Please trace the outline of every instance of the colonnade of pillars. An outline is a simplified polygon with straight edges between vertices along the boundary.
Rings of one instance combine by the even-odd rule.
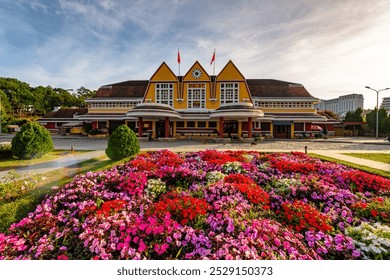
[[[223,117],[220,117],[219,122],[219,137],[222,138],[224,137],[224,121]],[[144,127],[143,118],[141,117],[139,117],[138,132],[138,136],[141,137],[143,136],[143,131]],[[248,137],[248,138],[252,138],[252,117],[248,117],[247,131]],[[169,138],[170,126],[169,118],[167,117],[165,117],[165,138]]]
[[[219,137],[222,138],[224,137],[224,121],[223,117],[220,117],[219,122]],[[248,121],[247,130],[248,138],[252,138],[252,117],[248,117]],[[239,134],[241,131],[241,129],[239,129]],[[238,124],[241,125],[241,123]],[[241,137],[240,134],[239,137]]]
[[[165,133],[164,137],[169,139],[170,127],[169,117],[165,117]],[[141,117],[139,117],[138,130],[138,136],[141,137],[143,136],[143,131],[144,127],[143,118]]]

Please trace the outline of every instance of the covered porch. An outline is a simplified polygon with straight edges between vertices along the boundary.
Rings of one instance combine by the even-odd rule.
[[[138,129],[137,134],[139,138],[144,138],[146,137],[150,140],[154,139],[165,140],[169,141],[173,139],[173,132],[174,120],[179,120],[182,118],[178,112],[174,110],[171,106],[165,104],[155,103],[141,103],[136,105],[133,109],[129,110],[126,115],[127,118],[136,118],[138,121]]]
[[[254,107],[252,103],[238,102],[240,103],[235,103],[222,105],[216,110],[210,114],[210,119],[218,120],[218,138],[240,139],[241,140],[245,139],[249,141],[253,141],[253,132],[254,128],[253,123],[256,120],[261,119],[264,115],[262,110]]]

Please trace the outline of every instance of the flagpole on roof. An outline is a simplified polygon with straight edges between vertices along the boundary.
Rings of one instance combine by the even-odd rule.
[[[178,76],[180,76],[180,65],[181,59],[179,49],[178,47],[177,63],[178,61]]]
[[[213,64],[213,74],[215,77],[215,60],[216,54],[216,50],[214,47],[214,52],[211,60],[211,64]]]

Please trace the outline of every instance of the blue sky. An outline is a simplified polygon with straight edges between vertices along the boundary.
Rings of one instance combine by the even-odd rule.
[[[181,74],[185,73],[197,59],[211,75],[212,71],[210,63],[214,48],[216,49],[216,74],[231,59],[247,78],[267,78],[302,83],[313,96],[324,99],[328,99],[351,93],[364,94],[366,108],[373,108],[376,103],[376,92],[365,89],[366,85],[379,89],[390,87],[390,1],[384,0],[246,0],[137,0],[1,0],[0,10],[0,76],[17,78],[33,86],[44,85],[75,89],[81,86],[93,89],[105,84],[135,79],[149,79],[164,60],[177,74],[177,51],[180,47],[181,60]],[[380,94],[380,98],[390,95],[390,90]]]

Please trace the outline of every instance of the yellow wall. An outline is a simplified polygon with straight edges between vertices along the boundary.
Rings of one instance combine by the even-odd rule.
[[[178,81],[176,76],[173,72],[164,61],[151,78],[150,81],[147,91],[144,97],[144,103],[145,101],[152,102],[156,102],[155,97],[155,84],[158,83],[173,83],[174,95],[174,99],[178,99]]]
[[[245,78],[238,69],[233,63],[232,61],[229,61],[226,65],[218,75],[216,81],[217,79],[217,88],[216,86],[217,92],[216,90],[218,100],[220,101],[220,97],[219,95],[220,93],[221,83],[232,82],[238,82],[239,84],[239,102],[252,102],[251,99],[250,93],[246,83]],[[217,107],[218,108],[220,104],[220,102],[218,102]]]
[[[216,78],[216,82],[212,85],[211,78],[206,71],[198,61],[196,61],[183,77],[182,81],[180,84],[176,76],[170,68],[164,63],[159,67],[150,80],[150,81],[144,101],[155,102],[155,83],[174,83],[174,100],[173,105],[175,109],[187,109],[188,102],[187,93],[190,84],[202,84],[205,86],[206,96],[206,109],[217,109],[220,105],[220,91],[221,83],[230,82],[239,82],[239,102],[251,102],[251,97],[244,76],[239,71],[234,64],[230,60]],[[202,72],[199,78],[194,77],[193,74],[194,69],[198,69]],[[212,100],[212,90],[215,86],[216,100]],[[179,87],[182,93],[182,98],[179,99]]]

